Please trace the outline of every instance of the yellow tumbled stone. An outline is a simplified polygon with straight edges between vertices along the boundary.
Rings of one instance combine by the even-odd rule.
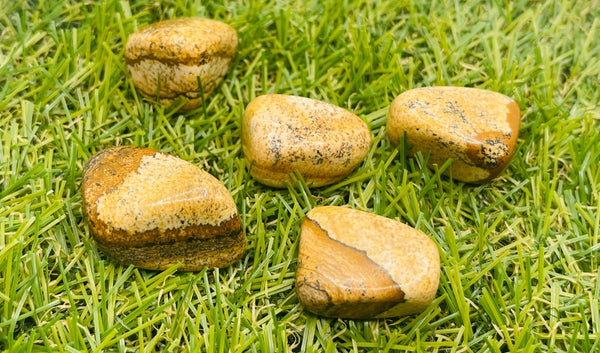
[[[446,174],[451,173],[452,177],[465,182],[480,183],[494,178],[506,167],[514,153],[519,131],[520,119],[520,109],[513,99],[499,93],[480,89],[459,87],[427,87],[409,90],[399,95],[391,104],[387,119],[387,134],[392,143],[397,144],[406,131],[408,145],[412,145],[409,154],[431,152],[429,166],[436,164],[440,166],[450,158],[454,159],[453,164]]]
[[[316,187],[331,184],[342,179],[353,171],[363,161],[370,147],[371,136],[367,125],[356,115],[344,109],[328,103],[298,96],[272,94],[257,97],[247,105],[242,124],[242,144],[247,166],[251,167],[251,175],[263,184],[275,187],[285,187],[285,182],[290,180],[289,174],[298,171],[309,184]]]
[[[359,319],[394,317],[419,312],[428,306],[435,298],[440,276],[440,260],[437,247],[434,242],[421,232],[407,225],[388,218],[365,212],[341,207],[326,206],[313,208],[305,217],[301,229],[296,288],[300,301],[307,310],[322,316]]]
[[[140,268],[161,270],[181,262],[180,270],[199,270],[205,267],[226,267],[239,259],[245,251],[247,242],[233,198],[223,184],[211,175],[192,164],[170,155],[148,148],[126,147],[115,147],[97,153],[88,160],[84,168],[82,189],[85,213],[90,230],[100,249],[110,257],[120,263],[132,264]]]
[[[181,110],[190,110],[202,104],[201,91],[197,81],[199,76],[205,98],[217,87],[230,68],[237,49],[238,40],[236,31],[227,24],[211,19],[191,17],[167,20],[151,24],[132,34],[127,41],[125,52],[125,59],[128,70],[135,86],[145,97],[153,100],[157,98],[162,105],[170,105],[177,99],[188,100]]]

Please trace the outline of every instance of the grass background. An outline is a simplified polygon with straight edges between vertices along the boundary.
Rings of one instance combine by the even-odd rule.
[[[600,222],[600,1],[499,1],[485,0],[447,1],[224,1],[22,1],[0,0],[0,351],[132,352],[173,351],[242,352],[294,351],[537,352],[600,352],[599,226]],[[242,215],[250,246],[242,260],[228,268],[191,273],[146,271],[116,265],[99,254],[84,221],[80,190],[82,165],[93,153],[115,145],[132,145],[156,148],[186,159],[219,178],[230,189]],[[443,271],[436,301],[421,314],[394,319],[358,321],[319,318],[301,309],[294,288],[299,227],[303,215],[315,205],[345,205],[400,220],[427,233],[439,245]],[[405,158],[403,147],[393,148],[385,136],[385,116],[393,98],[407,89],[433,85],[471,86],[497,91],[516,99],[523,114],[517,152],[506,171],[491,183],[476,186],[455,182],[425,167],[427,156]],[[374,138],[367,160],[351,176],[332,186],[312,190],[301,181],[284,191],[261,186],[247,174],[240,145],[240,121],[246,104],[255,96],[267,93],[295,94],[330,102],[352,110],[368,123]],[[128,35],[147,23],[180,16],[202,16],[222,20],[237,29],[240,40],[238,54],[231,72],[207,102],[206,113],[201,108],[182,115],[144,101],[128,79],[122,55]]]

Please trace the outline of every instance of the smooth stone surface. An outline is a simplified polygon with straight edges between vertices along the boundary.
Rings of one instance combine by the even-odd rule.
[[[205,267],[226,267],[240,258],[245,251],[247,242],[236,206],[229,192],[221,182],[192,164],[167,154],[152,149],[131,147],[115,147],[97,153],[88,160],[83,171],[83,193],[84,207],[90,230],[102,251],[118,262],[152,270],[163,270],[177,263],[183,263],[179,270],[199,270]]]
[[[440,274],[440,260],[437,247],[434,242],[421,232],[409,226],[394,220],[373,214],[341,207],[328,206],[315,208],[308,212],[302,224],[296,283],[296,287],[300,302],[309,311],[323,316],[358,319],[396,317],[421,311],[431,303],[437,291]]]
[[[246,108],[242,126],[242,143],[247,166],[251,167],[251,175],[263,184],[275,187],[285,187],[284,181],[290,181],[289,174],[296,170],[304,177],[308,184],[317,187],[331,184],[342,179],[353,171],[363,161],[369,150],[371,139],[370,132],[366,124],[357,116],[344,109],[328,103],[303,97],[273,94],[260,96],[251,101]]]
[[[197,77],[201,80],[204,97],[208,96],[219,84],[230,68],[237,49],[238,38],[235,30],[222,22],[204,18],[179,18],[154,23],[132,34],[127,41],[125,53],[125,61],[134,84],[145,97],[154,100],[158,97],[160,103],[167,106],[179,98],[189,100],[181,109],[189,110],[203,104]]]
[[[519,131],[520,119],[519,107],[514,100],[502,94],[481,89],[458,87],[428,87],[409,90],[399,95],[391,105],[387,119],[387,133],[392,143],[397,144],[406,132],[408,144],[414,145],[408,153],[414,154],[421,151],[424,155],[431,150],[429,162],[430,166],[434,164],[440,166],[451,157],[454,163],[447,171],[455,179],[471,183],[480,183],[493,179],[507,166],[514,152]]]

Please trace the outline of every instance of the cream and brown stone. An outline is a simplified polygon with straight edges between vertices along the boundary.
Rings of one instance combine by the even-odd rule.
[[[358,319],[394,317],[419,312],[428,306],[434,298],[438,287],[440,272],[440,261],[437,245],[420,231],[397,221],[370,213],[334,206],[316,207],[308,212],[302,224],[296,283],[296,288],[300,301],[306,310],[323,316]]]
[[[239,259],[245,251],[247,242],[234,201],[225,186],[212,176],[190,163],[162,152],[147,148],[127,147],[115,147],[97,153],[88,160],[84,168],[82,189],[85,213],[92,234],[101,250],[117,262],[154,270],[162,270],[181,262],[180,270],[199,270],[205,267],[226,267]]]
[[[161,104],[168,106],[178,99],[188,100],[181,110],[189,110],[203,104],[197,77],[200,77],[205,99],[217,87],[230,68],[237,49],[238,40],[236,31],[225,23],[205,18],[179,18],[154,23],[132,34],[127,41],[125,52],[125,59],[127,67],[134,84],[143,95],[152,100],[158,99]]]
[[[263,184],[275,187],[285,187],[285,181],[290,181],[290,174],[297,170],[311,186],[317,187],[331,184],[342,179],[353,171],[363,161],[370,147],[371,136],[367,125],[356,115],[344,109],[328,103],[303,97],[272,94],[257,97],[248,104],[243,118],[242,129],[242,143],[247,166],[251,167],[251,175]]]
[[[480,89],[459,87],[428,87],[409,90],[399,95],[391,105],[387,119],[387,133],[392,143],[397,144],[406,132],[408,144],[413,145],[408,153],[414,154],[420,151],[424,154],[431,152],[429,162],[430,166],[436,163],[439,167],[451,157],[454,161],[446,174],[450,173],[455,179],[471,183],[481,183],[494,178],[507,166],[515,150],[520,124],[520,107],[510,98],[499,93]]]

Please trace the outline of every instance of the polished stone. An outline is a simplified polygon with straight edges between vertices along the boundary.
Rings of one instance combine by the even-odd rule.
[[[431,303],[437,291],[440,273],[440,260],[437,247],[434,242],[421,232],[409,226],[394,220],[373,214],[341,207],[327,206],[311,209],[302,223],[296,284],[299,299],[305,309],[322,316],[358,319],[383,318],[411,314],[421,311]]]
[[[84,167],[82,191],[86,216],[90,230],[101,250],[117,262],[134,265],[146,269],[161,270],[181,262],[180,270],[199,270],[205,267],[226,267],[239,259],[245,251],[247,242],[234,201],[225,186],[214,177],[190,163],[170,155],[152,149],[131,147],[115,147],[100,152],[91,157]]]
[[[407,143],[413,146],[408,152],[413,155],[420,151],[424,156],[430,151],[429,165],[442,166],[449,158],[453,160],[452,166],[445,172],[455,179],[471,183],[481,183],[493,179],[505,169],[514,153],[519,131],[520,119],[519,107],[514,100],[502,94],[481,89],[458,87],[428,87],[409,90],[399,95],[391,104],[387,120],[387,133],[392,143],[397,144],[406,132]]]
[[[209,96],[222,80],[230,68],[237,49],[238,40],[236,31],[228,25],[218,21],[204,18],[179,18],[158,22],[145,27],[131,35],[126,43],[125,58],[127,67],[134,84],[143,96],[151,100],[158,98],[160,103],[167,106],[179,99],[186,101],[181,110],[190,110],[202,104],[201,91],[197,81],[199,76],[205,98]]]
[[[304,177],[308,184],[317,187],[334,183],[344,178],[358,167],[368,153],[371,140],[370,132],[366,124],[356,115],[344,109],[328,103],[303,97],[276,94],[260,96],[251,101],[246,109],[242,125],[242,143],[247,166],[251,167],[251,175],[261,183],[275,187],[285,187],[285,182],[290,180],[290,173],[297,171]]]

